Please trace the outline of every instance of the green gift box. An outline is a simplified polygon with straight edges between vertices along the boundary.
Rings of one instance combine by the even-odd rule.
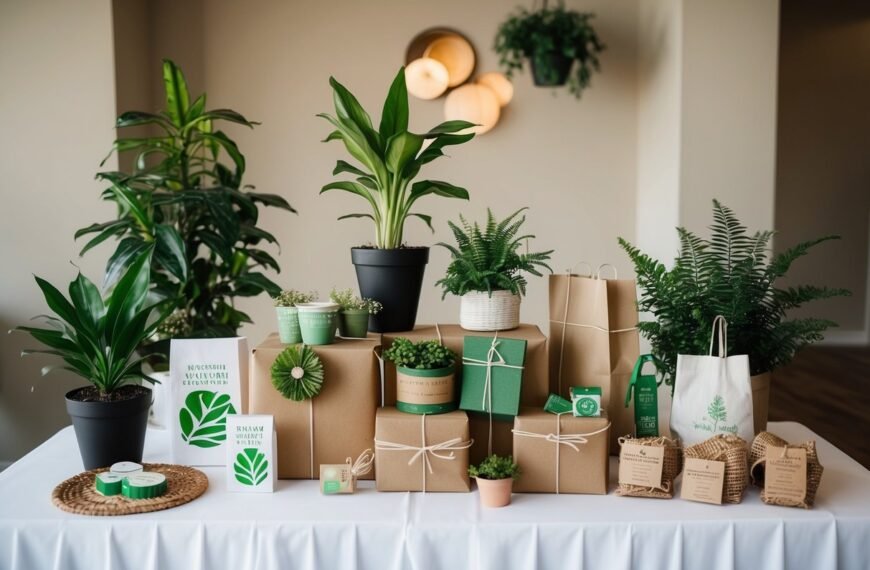
[[[491,337],[469,336],[464,337],[463,350],[463,377],[460,404],[460,409],[477,412],[490,413],[494,419],[505,420],[512,420],[519,412],[520,399],[527,340],[503,338],[497,336]]]

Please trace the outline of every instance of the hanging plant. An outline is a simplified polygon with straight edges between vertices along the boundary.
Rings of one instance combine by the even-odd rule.
[[[546,0],[540,10],[519,9],[500,25],[496,36],[494,49],[500,58],[500,63],[509,79],[517,71],[522,71],[524,61],[528,58],[535,86],[561,86],[567,84],[571,93],[578,98],[589,85],[593,71],[600,70],[598,54],[605,49],[590,22],[594,15],[566,9],[561,1],[555,8],[548,8]]]
[[[271,373],[273,386],[286,398],[296,401],[303,401],[315,397],[321,390],[324,378],[324,373],[322,361],[312,349],[306,345],[295,345],[287,348],[279,354],[272,366]]]

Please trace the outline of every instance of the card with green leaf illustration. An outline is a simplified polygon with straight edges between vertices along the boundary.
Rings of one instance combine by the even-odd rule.
[[[170,370],[168,390],[162,392],[169,395],[169,425],[171,458],[174,463],[205,466],[226,464],[227,421],[230,416],[246,411],[248,349],[246,339],[238,338],[194,339],[172,339],[170,347]]]
[[[237,414],[227,417],[226,471],[227,475],[227,491],[236,492],[271,493],[275,489],[277,457],[277,437],[275,431],[273,415],[241,415]]]

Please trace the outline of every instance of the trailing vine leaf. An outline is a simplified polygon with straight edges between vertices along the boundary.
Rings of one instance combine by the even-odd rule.
[[[189,393],[185,400],[185,406],[179,411],[179,419],[182,432],[182,439],[190,445],[205,448],[217,447],[226,439],[226,421],[227,415],[237,413],[231,402],[229,394],[201,390]]]
[[[320,359],[312,349],[306,345],[294,345],[287,348],[280,353],[273,364],[271,369],[272,385],[286,398],[296,401],[303,401],[314,397],[320,392],[324,378],[323,365]]]
[[[234,465],[235,479],[243,485],[256,486],[260,484],[266,479],[268,470],[268,462],[265,455],[254,448],[245,448],[241,453],[237,454]]]

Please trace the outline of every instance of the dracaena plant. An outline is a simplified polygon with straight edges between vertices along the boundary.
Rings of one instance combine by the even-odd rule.
[[[153,304],[148,299],[150,279],[151,251],[147,250],[135,258],[124,271],[108,297],[104,298],[97,287],[80,273],[69,285],[69,298],[51,284],[39,277],[35,279],[53,315],[41,315],[35,318],[46,323],[47,328],[22,326],[15,329],[27,333],[48,348],[24,350],[21,355],[38,353],[61,357],[63,364],[43,367],[43,375],[57,368],[67,370],[87,380],[98,390],[100,399],[111,399],[111,394],[125,384],[142,380],[155,382],[142,371],[143,359],[136,354],[137,347],[154,332],[171,309],[166,303]]]
[[[803,285],[781,288],[776,283],[787,274],[794,261],[807,254],[812,247],[840,236],[826,236],[798,244],[773,256],[769,256],[769,243],[775,232],[762,230],[751,235],[731,210],[714,200],[711,239],[704,239],[683,228],[677,228],[681,251],[670,269],[620,237],[619,242],[633,262],[641,294],[638,303],[639,311],[652,314],[654,320],[639,323],[638,328],[650,341],[656,366],[668,384],[673,385],[678,354],[707,354],[713,320],[718,315],[726,316],[728,324],[728,352],[732,354],[748,354],[752,375],[768,372],[790,361],[796,351],[807,344],[822,339],[822,332],[837,324],[827,319],[811,318],[787,318],[788,312],[812,301],[850,294],[848,290],[810,285]]]
[[[325,113],[317,115],[331,123],[334,129],[324,141],[341,140],[358,166],[339,159],[332,175],[349,174],[355,179],[336,181],[323,186],[321,193],[331,190],[341,190],[363,197],[371,208],[371,213],[357,213],[345,215],[338,218],[368,218],[374,221],[376,232],[375,244],[378,248],[391,249],[402,247],[405,220],[410,216],[418,217],[432,229],[431,216],[410,211],[418,199],[431,194],[468,200],[468,192],[464,189],[440,180],[423,180],[412,183],[424,165],[444,155],[443,150],[446,146],[461,144],[473,139],[474,133],[461,133],[475,125],[465,121],[447,121],[422,134],[409,132],[409,109],[404,67],[402,67],[393,81],[383,106],[379,127],[375,129],[369,115],[350,91],[332,77],[329,82],[333,89],[335,116]]]
[[[444,288],[442,298],[449,293],[459,296],[472,291],[487,292],[491,295],[494,290],[506,290],[516,295],[525,295],[527,282],[524,273],[541,276],[544,269],[553,271],[546,263],[553,251],[519,253],[523,242],[536,236],[518,234],[526,216],[516,218],[527,208],[522,208],[501,221],[496,220],[491,210],[487,209],[487,223],[482,229],[476,222],[471,224],[460,214],[460,226],[448,221],[457,245],[442,243],[436,244],[449,250],[452,257],[445,276],[436,283]]]
[[[111,171],[98,173],[97,178],[109,184],[102,197],[118,206],[117,218],[78,230],[76,238],[91,235],[81,254],[110,238],[119,240],[106,268],[105,285],[111,287],[135,258],[153,246],[151,293],[159,298],[173,299],[179,317],[189,320],[176,328],[189,331],[189,336],[233,336],[250,317],[234,307],[234,299],[266,293],[275,296],[281,289],[262,271],[270,269],[280,271],[278,263],[262,244],[278,245],[274,236],[258,226],[260,205],[295,211],[280,195],[256,193],[253,186],[241,184],[247,163],[237,145],[226,133],[216,128],[221,121],[251,128],[258,124],[229,109],[206,110],[206,94],[191,100],[182,70],[166,59],[163,66],[165,107],[161,112],[127,111],[117,119],[117,128],[142,127],[150,130],[150,136],[123,137],[116,140],[111,152],[132,153],[133,165],[129,172]]]

